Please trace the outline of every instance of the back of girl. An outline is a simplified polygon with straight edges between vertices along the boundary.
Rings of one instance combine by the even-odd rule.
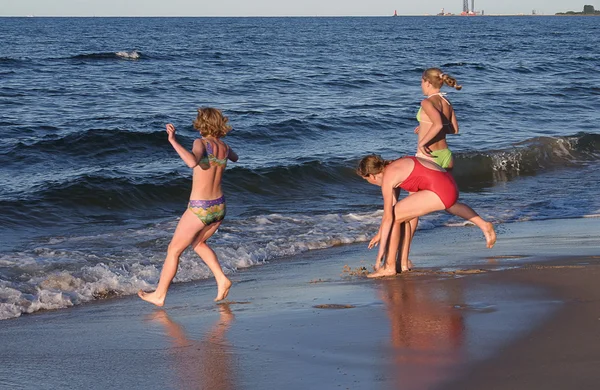
[[[225,136],[230,129],[226,119],[219,110],[212,108],[202,108],[198,110],[198,118],[193,122],[194,126],[200,133],[202,138],[196,139],[193,146],[192,152],[198,160],[197,164],[193,168],[193,185],[190,199],[215,199],[223,195],[221,185],[222,179],[228,160],[237,161],[237,156],[225,142],[221,138]]]

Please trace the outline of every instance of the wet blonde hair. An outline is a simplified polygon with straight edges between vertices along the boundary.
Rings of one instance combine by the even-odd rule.
[[[456,79],[447,74],[443,73],[440,68],[429,68],[423,72],[422,78],[427,81],[431,83],[435,88],[441,88],[445,84],[458,90],[462,90],[462,86],[457,84]]]
[[[224,137],[232,128],[228,123],[228,118],[222,114],[221,110],[209,107],[202,107],[197,110],[198,114],[193,123],[194,128],[200,132],[203,137],[212,136],[218,138]]]
[[[366,177],[372,174],[375,175],[383,171],[385,167],[391,163],[391,161],[385,160],[380,156],[375,154],[372,154],[365,157],[360,161],[356,170],[357,174],[362,177]]]

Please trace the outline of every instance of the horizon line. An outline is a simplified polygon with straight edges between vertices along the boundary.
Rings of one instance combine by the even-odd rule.
[[[446,17],[450,16],[465,17],[505,16],[563,16],[557,14],[565,14],[565,12],[558,12],[554,13],[540,13],[536,14],[528,13],[490,13],[474,15],[461,15],[461,13],[440,15],[440,14],[406,14],[370,15],[196,15],[192,16],[188,15],[37,15],[33,14],[27,15],[0,15],[0,18],[317,18],[321,17],[344,18],[377,17],[424,17],[433,16]]]

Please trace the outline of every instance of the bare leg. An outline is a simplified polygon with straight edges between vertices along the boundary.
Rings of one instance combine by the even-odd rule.
[[[150,293],[139,291],[138,296],[144,300],[159,306],[163,306],[165,301],[168,289],[177,271],[179,262],[179,257],[183,252],[193,241],[196,236],[205,226],[190,210],[187,210],[181,217],[167,251],[167,255],[162,269],[158,285],[155,291]]]
[[[445,206],[439,197],[432,191],[425,190],[414,193],[397,202],[394,208],[394,224],[399,224],[410,221],[412,219],[435,211],[444,210]],[[374,272],[368,275],[373,278],[388,276],[396,274],[396,258],[387,257],[385,266]],[[380,243],[381,246],[386,243]]]
[[[398,256],[400,251],[402,234],[401,230],[403,224],[394,222],[390,233],[390,237],[388,242],[386,255],[384,267],[387,267],[387,264],[392,264],[393,262],[396,266],[394,270],[398,269],[397,265],[400,260]]]
[[[406,263],[403,268],[401,264],[397,264],[397,268],[401,268],[402,272],[413,269],[413,262],[408,258],[410,246],[414,237],[414,235],[417,229],[418,223],[418,218],[414,218],[409,221],[410,222],[411,234],[408,242],[402,244],[408,245],[405,252],[403,251],[403,256],[397,261],[401,262],[401,258],[402,259],[406,258]],[[409,192],[409,196],[413,194],[412,192]]]
[[[212,272],[215,277],[217,283],[218,289],[217,295],[214,301],[219,301],[227,297],[230,288],[232,284],[230,280],[225,275],[222,270],[221,266],[215,253],[206,243],[206,240],[211,237],[221,224],[220,222],[209,225],[201,231],[196,238],[193,244],[194,251],[198,254]]]
[[[411,222],[418,219],[416,218],[412,219],[412,220],[402,223],[402,235],[400,253],[400,266],[401,272],[409,272],[412,268],[412,263],[408,257],[412,240],[414,234],[412,231],[412,226]]]
[[[411,231],[411,222],[417,219],[416,218],[406,222],[394,223],[390,239],[390,245],[386,256],[386,260],[389,257],[394,259],[396,266],[396,271],[400,269],[400,272],[408,272],[412,267],[412,263],[408,258],[411,243],[413,235]],[[392,249],[394,252],[392,255]]]
[[[410,237],[409,248],[414,236],[417,229],[419,219],[418,218],[414,218],[409,221],[410,223],[411,234]],[[408,249],[406,254],[407,258],[408,268],[410,271],[413,267],[413,262],[409,259],[408,258]]]
[[[467,205],[463,203],[456,203],[446,210],[452,214],[460,217],[473,223],[481,229],[485,237],[487,246],[488,248],[492,248],[496,241],[496,234],[492,223],[486,221],[479,216],[472,208]]]

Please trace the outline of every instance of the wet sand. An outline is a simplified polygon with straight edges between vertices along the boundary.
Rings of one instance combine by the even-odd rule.
[[[600,385],[600,297],[600,256],[571,259],[555,259],[547,264],[527,266],[521,269],[500,272],[487,275],[485,279],[489,284],[517,283],[541,288],[547,291],[548,297],[553,297],[561,304],[546,321],[527,332],[515,342],[501,348],[493,359],[476,364],[463,376],[454,382],[444,385],[444,389],[566,389],[597,389]]]
[[[562,221],[546,221],[500,226],[498,246],[490,251],[479,245],[477,231],[469,228],[435,231],[436,239],[442,243],[449,267],[426,267],[441,254],[426,244],[434,233],[420,232],[414,249],[415,272],[378,280],[366,279],[363,269],[369,268],[375,255],[361,244],[318,251],[235,273],[228,303],[212,303],[216,289],[212,281],[174,285],[163,309],[155,308],[135,297],[112,299],[65,310],[35,314],[0,322],[0,389],[272,389],[535,389],[596,388],[600,375],[595,372],[600,360],[600,247],[597,233],[600,229],[600,218]]]

